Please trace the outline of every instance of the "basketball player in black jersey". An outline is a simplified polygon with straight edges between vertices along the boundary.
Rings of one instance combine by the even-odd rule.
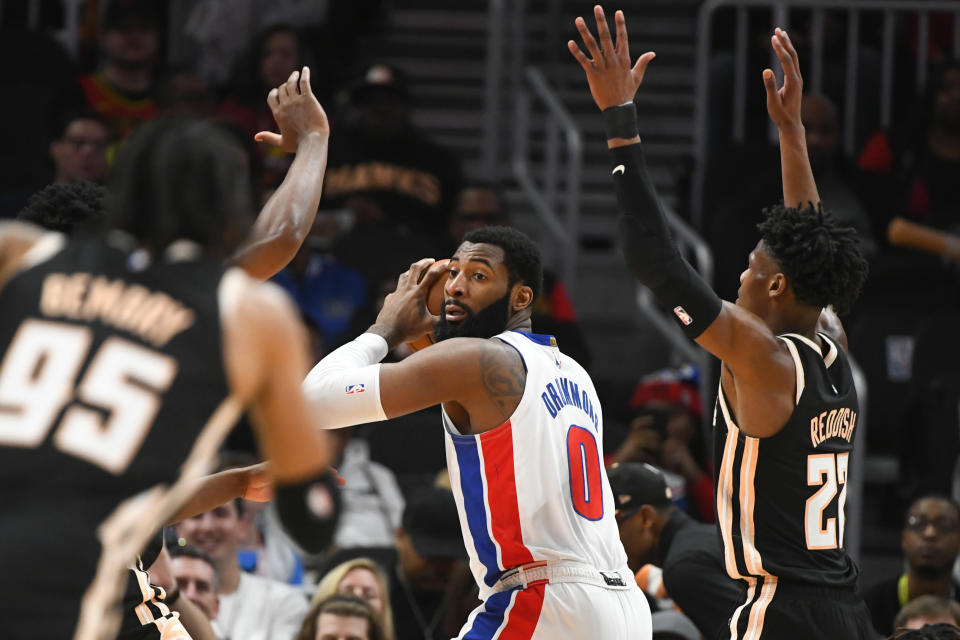
[[[220,263],[232,254],[239,265],[251,260],[266,270],[286,249],[268,241],[235,249],[249,228],[246,168],[234,143],[214,127],[201,122],[169,120],[147,125],[127,143],[112,174],[106,237],[78,235],[70,239],[21,223],[0,223],[0,453],[0,564],[8,577],[0,587],[0,614],[4,638],[95,638],[110,634],[118,619],[113,610],[127,565],[152,535],[185,501],[244,406],[251,408],[264,456],[271,460],[279,510],[294,538],[329,537],[336,498],[326,449],[299,386],[307,367],[304,334],[291,305],[279,290]],[[274,205],[312,216],[319,200],[329,134],[327,119],[311,92],[306,68],[268,96],[281,132],[258,137],[298,154]],[[260,214],[269,238],[284,235],[276,216]],[[163,629],[166,617],[155,624],[164,637],[182,637],[179,629]]]
[[[778,29],[771,40],[786,77],[779,90],[770,69],[763,71],[769,115],[779,128],[785,205],[771,208],[759,228],[762,239],[749,257],[736,303],[722,302],[679,253],[673,243],[645,165],[633,98],[655,53],[647,52],[632,66],[623,12],[615,15],[617,37],[614,45],[602,8],[595,8],[599,44],[581,17],[575,22],[590,57],[570,40],[569,49],[585,71],[594,100],[603,113],[619,210],[625,257],[632,272],[676,316],[686,334],[723,361],[715,424],[717,513],[728,575],[745,584],[743,603],[730,613],[729,638],[740,640],[810,638],[865,639],[873,637],[867,609],[855,593],[858,569],[843,548],[846,485],[859,409],[841,327],[830,307],[845,313],[859,294],[867,269],[852,229],[840,228],[823,212],[807,155],[800,110],[802,84],[796,52],[786,33]],[[834,329],[833,337],[817,328]]]

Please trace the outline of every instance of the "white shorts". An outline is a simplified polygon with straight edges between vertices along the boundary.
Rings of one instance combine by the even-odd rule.
[[[458,636],[458,640],[550,640],[572,638],[615,640],[648,640],[652,637],[651,615],[646,599],[638,587],[616,590],[583,583],[563,582],[519,587],[493,594],[479,607],[472,612]]]

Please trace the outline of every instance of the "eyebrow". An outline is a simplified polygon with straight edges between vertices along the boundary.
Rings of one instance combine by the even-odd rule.
[[[484,258],[474,257],[468,260],[468,262],[479,262],[487,265],[490,269],[494,269],[493,264],[488,260]],[[458,262],[461,260],[455,256],[448,260],[451,262],[457,261]]]

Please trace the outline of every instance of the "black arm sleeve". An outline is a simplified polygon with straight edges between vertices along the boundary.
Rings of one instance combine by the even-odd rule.
[[[697,338],[717,318],[723,304],[718,296],[680,254],[672,240],[662,209],[647,169],[641,145],[638,143],[610,149],[613,178],[620,216],[618,222],[626,263],[637,279],[654,293],[660,303],[671,309],[686,334],[691,338]]]
[[[276,489],[277,512],[284,528],[294,541],[306,552],[313,554],[323,551],[332,540],[340,512],[341,496],[332,472],[328,470],[323,473],[302,483],[291,485],[278,485]]]

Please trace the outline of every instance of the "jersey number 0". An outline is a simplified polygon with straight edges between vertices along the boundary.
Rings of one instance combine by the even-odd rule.
[[[76,380],[90,349],[93,336],[90,328],[63,323],[29,319],[22,323],[10,344],[0,366],[0,445],[33,448],[43,444],[62,408],[69,404],[53,437],[53,443],[59,450],[86,460],[114,474],[122,474],[129,465],[143,441],[161,405],[160,396],[170,387],[178,371],[175,359],[117,337],[108,338],[90,360],[78,385]]]
[[[574,509],[579,515],[589,520],[599,520],[603,515],[602,472],[596,439],[590,431],[582,427],[573,425],[569,428],[567,437],[568,459],[570,475],[571,496]]]

